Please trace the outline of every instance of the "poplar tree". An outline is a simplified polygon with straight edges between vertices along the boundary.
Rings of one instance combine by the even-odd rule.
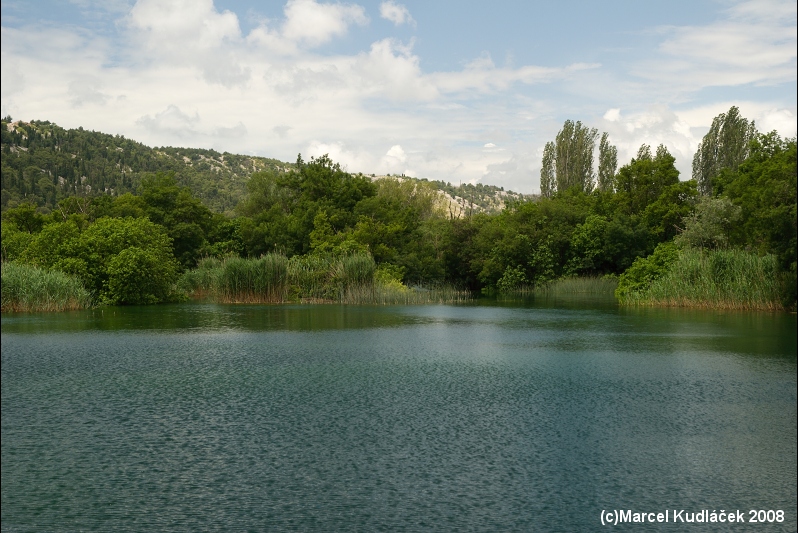
[[[543,153],[542,164],[540,175],[541,197],[550,198],[553,194],[555,190],[555,144],[551,142],[546,143]]]
[[[604,132],[601,137],[599,145],[599,156],[598,187],[600,191],[612,191],[613,187],[614,179],[617,168],[617,147],[609,143],[608,138],[608,133]]]
[[[705,195],[712,195],[712,181],[722,169],[736,170],[739,165],[749,156],[749,144],[756,136],[755,121],[750,122],[739,114],[739,109],[733,105],[727,113],[722,113],[714,119],[709,131],[703,138],[693,159],[692,168],[692,177],[696,180],[700,192]]]
[[[556,191],[563,191],[570,188],[576,188],[581,191],[590,192],[594,189],[596,177],[594,171],[594,152],[598,131],[594,128],[588,128],[579,121],[575,122],[567,120],[553,142],[549,142],[545,145],[541,170],[541,196],[550,197]]]

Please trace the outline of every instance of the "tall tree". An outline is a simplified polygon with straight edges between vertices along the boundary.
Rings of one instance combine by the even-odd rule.
[[[712,195],[712,181],[722,169],[736,170],[739,165],[748,157],[750,142],[757,136],[754,121],[750,122],[739,114],[739,109],[733,105],[727,113],[722,113],[714,119],[709,131],[703,138],[695,154],[692,165],[692,175],[698,184],[700,192],[705,195]]]
[[[547,198],[551,197],[555,190],[555,144],[552,142],[547,142],[543,152],[542,165],[540,175],[541,196]]]
[[[617,147],[609,143],[608,138],[608,133],[604,132],[601,137],[599,145],[599,160],[598,183],[598,188],[602,191],[612,191],[614,178],[617,168]]]
[[[574,122],[567,120],[555,139],[555,162],[557,189],[561,191],[574,187],[589,193],[593,187],[594,178],[593,165],[593,154],[596,140],[598,133],[596,129],[583,126],[581,121]]]

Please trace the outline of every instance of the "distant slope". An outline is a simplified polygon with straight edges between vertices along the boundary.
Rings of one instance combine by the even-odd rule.
[[[268,170],[279,172],[290,171],[296,165],[268,158],[224,153],[205,149],[165,147],[153,148],[121,136],[79,129],[64,129],[48,121],[20,122],[7,117],[2,119],[0,130],[2,141],[0,208],[4,210],[24,202],[31,202],[46,210],[53,209],[61,199],[71,196],[119,195],[136,191],[143,175],[156,172],[174,172],[179,184],[186,186],[212,210],[230,214],[246,193],[246,183],[253,172]],[[446,197],[448,215],[457,218],[480,212],[498,212],[510,201],[532,198],[496,186],[463,184],[457,186],[441,181],[428,181]]]
[[[213,210],[230,213],[246,192],[246,182],[252,172],[265,170],[286,171],[295,165],[272,159],[223,153],[213,150],[168,147],[152,148],[118,135],[114,136],[81,128],[67,130],[47,121],[13,122],[8,117],[3,119],[0,131],[2,138],[2,195],[0,202],[2,209],[27,201],[51,210],[59,200],[74,195],[120,194],[135,192],[142,176],[147,173],[173,171],[179,184],[187,186]]]

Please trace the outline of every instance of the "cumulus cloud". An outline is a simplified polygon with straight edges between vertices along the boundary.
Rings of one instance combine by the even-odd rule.
[[[381,17],[394,23],[394,25],[399,26],[403,24],[407,24],[415,26],[416,22],[412,17],[408,9],[404,5],[398,4],[392,0],[381,2],[380,7],[380,15]]]
[[[334,4],[320,3],[313,0],[289,0],[284,9],[285,20],[271,28],[268,20],[250,33],[247,39],[249,43],[261,46],[281,54],[295,54],[302,48],[315,48],[329,42],[334,38],[345,36],[352,25],[364,26],[370,23],[363,7],[355,4]]]
[[[218,12],[213,4],[213,0],[139,0],[126,17],[126,26],[133,38],[147,54],[150,61],[162,61],[170,64],[183,66],[190,65],[200,69],[206,81],[230,87],[245,83],[250,77],[249,69],[241,66],[236,53],[237,47],[243,39],[237,16],[230,11]]]

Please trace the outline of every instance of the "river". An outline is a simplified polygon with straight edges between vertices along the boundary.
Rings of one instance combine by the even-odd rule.
[[[796,531],[796,315],[663,309],[623,309],[603,300],[567,300],[481,301],[470,305],[387,307],[323,305],[245,306],[198,304],[100,309],[70,313],[3,315],[2,320],[2,531],[597,531],[616,509],[647,522],[608,528],[639,531],[751,531],[750,517],[765,518],[764,531]],[[746,524],[678,522],[704,512],[741,512]],[[657,522],[656,513],[667,513],[668,522]]]

